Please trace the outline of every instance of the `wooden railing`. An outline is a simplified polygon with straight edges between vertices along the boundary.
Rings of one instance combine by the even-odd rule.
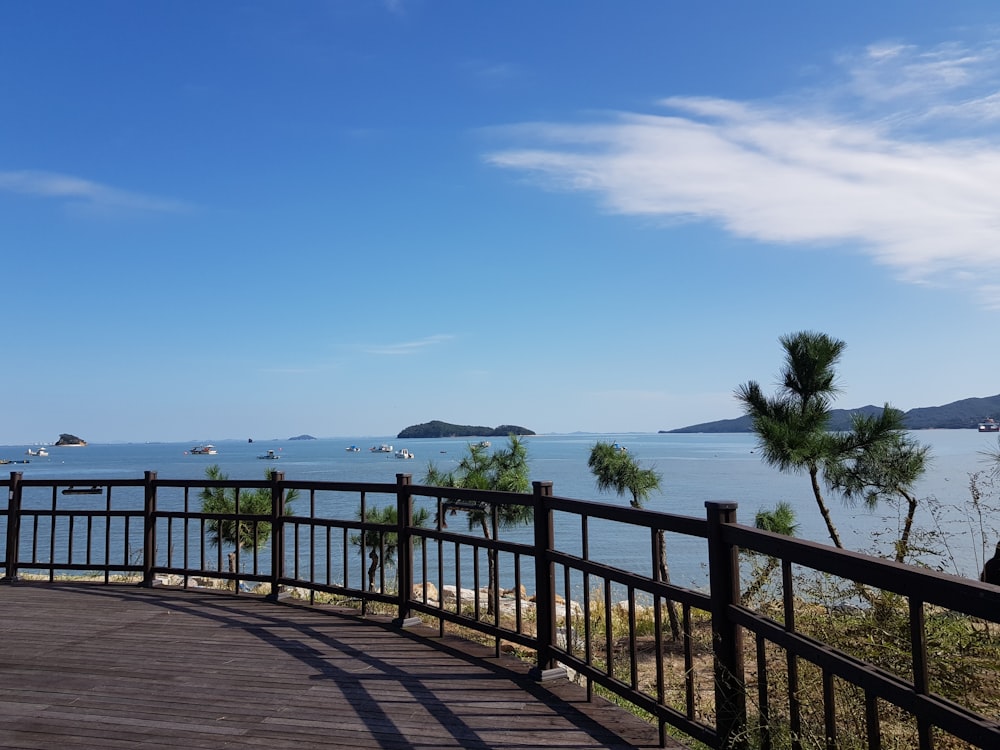
[[[1000,645],[1000,588],[738,525],[735,503],[707,503],[704,520],[554,496],[551,483],[536,482],[530,495],[412,485],[409,475],[399,474],[395,484],[291,481],[278,472],[266,481],[172,480],[148,471],[142,479],[67,480],[27,479],[15,471],[4,481],[9,501],[1,514],[4,582],[78,575],[107,582],[133,580],[139,584],[216,585],[237,594],[258,590],[275,599],[292,592],[316,602],[355,603],[363,612],[388,609],[403,628],[418,619],[463,627],[492,641],[496,655],[506,648],[531,656],[539,680],[572,673],[587,685],[651,715],[665,740],[668,727],[713,748],[746,747],[1000,747],[997,695],[958,695],[940,685],[957,655],[937,652],[936,629],[943,623],[969,637]],[[708,586],[687,588],[660,579],[661,531],[671,542],[696,540],[703,550]],[[756,608],[741,584],[754,560],[775,562],[777,593]],[[632,564],[602,559],[590,541],[611,534],[630,548]],[[236,497],[231,513],[208,513],[202,510],[202,494],[221,489]],[[527,528],[504,529],[500,509],[508,504],[531,508]],[[836,623],[860,626],[857,647],[823,637]],[[248,512],[240,500],[261,489],[271,495],[268,512]],[[870,656],[880,640],[906,657],[904,666]],[[828,606],[815,587],[840,581],[839,606]],[[372,508],[394,508],[396,523],[372,523]],[[224,555],[237,524],[243,524],[247,543]],[[291,492],[299,496],[288,513],[284,503]]]

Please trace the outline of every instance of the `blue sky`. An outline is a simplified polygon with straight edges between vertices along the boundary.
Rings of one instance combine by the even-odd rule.
[[[486,425],[519,424],[539,432],[652,432],[740,415],[732,392],[747,379],[773,384],[781,362],[780,335],[808,328],[845,340],[839,407],[890,403],[904,409],[1000,393],[997,331],[1000,309],[1000,8],[995,2],[688,3],[506,2],[140,2],[6,2],[0,8],[0,240],[3,249],[4,399],[0,444],[50,441],[67,431],[94,442],[394,434],[407,425],[436,419]]]

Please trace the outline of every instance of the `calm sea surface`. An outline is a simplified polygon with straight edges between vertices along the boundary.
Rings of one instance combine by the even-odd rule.
[[[280,468],[288,479],[340,481],[394,482],[396,473],[412,473],[414,483],[421,483],[429,461],[446,471],[454,467],[466,449],[469,439],[404,440],[368,437],[308,440],[217,441],[218,455],[192,455],[190,443],[99,444],[70,448],[49,447],[49,458],[26,457],[27,446],[0,446],[0,458],[31,461],[3,468],[21,471],[25,478],[89,479],[112,478],[140,478],[145,470],[157,471],[159,478],[200,478],[209,464],[217,464],[233,479],[261,479],[266,468]],[[799,524],[798,536],[824,542],[828,539],[805,475],[784,475],[762,463],[751,434],[642,434],[596,435],[575,434],[527,437],[531,480],[553,481],[555,495],[625,504],[628,500],[597,492],[586,465],[590,449],[597,440],[616,441],[626,446],[643,467],[655,468],[663,476],[663,489],[646,504],[651,509],[703,518],[705,501],[737,501],[740,521],[752,523],[755,512],[784,500],[796,507]],[[945,514],[960,537],[951,544],[953,563],[929,562],[950,572],[976,575],[982,560],[982,546],[963,506],[967,503],[969,474],[990,469],[982,452],[998,449],[997,436],[966,430],[913,432],[915,439],[931,446],[932,462],[916,493],[921,498],[932,497],[945,506],[957,508]],[[875,513],[845,506],[834,496],[828,499],[846,547],[867,552],[882,531],[894,531],[897,517],[885,506]],[[678,584],[699,584],[704,579],[703,551],[696,542],[670,541],[671,569]],[[593,555],[630,569],[643,569],[629,555],[633,541],[619,537],[602,538],[595,528],[591,542]],[[403,461],[388,454],[369,452],[371,445],[385,443],[410,450],[417,458]],[[271,449],[281,457],[278,461],[260,461],[257,456]],[[648,559],[648,541],[636,540],[644,565]],[[934,523],[929,513],[923,511],[918,522],[929,529]],[[987,538],[985,543],[991,552],[997,539]],[[360,453],[345,450],[352,443],[361,448]],[[504,439],[493,439],[494,448],[506,444]],[[999,526],[1000,519],[988,519]]]

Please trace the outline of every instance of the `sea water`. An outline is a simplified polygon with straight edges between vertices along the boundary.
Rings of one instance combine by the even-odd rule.
[[[550,481],[557,496],[627,505],[629,499],[598,491],[586,465],[590,450],[597,441],[619,442],[642,467],[654,469],[662,475],[662,487],[644,503],[651,510],[704,518],[707,501],[737,502],[739,521],[752,524],[756,512],[786,501],[796,510],[799,537],[829,543],[827,531],[818,512],[807,474],[784,474],[763,463],[754,434],[573,434],[526,436],[531,480]],[[141,478],[145,470],[155,471],[161,479],[202,479],[208,465],[216,464],[232,479],[263,479],[266,469],[279,469],[291,480],[395,483],[397,473],[410,473],[415,484],[421,483],[430,463],[442,471],[454,470],[473,438],[401,440],[389,437],[300,440],[216,440],[217,455],[192,455],[193,443],[92,444],[81,447],[49,447],[49,457],[28,457],[27,446],[0,446],[0,458],[30,461],[5,467],[22,473],[24,478],[67,479],[96,482],[107,478]],[[918,499],[934,498],[960,537],[952,541],[949,560],[929,559],[927,565],[975,578],[982,563],[983,547],[991,551],[997,539],[978,537],[967,514],[970,475],[993,468],[986,454],[998,451],[997,436],[966,430],[914,431],[910,436],[931,448],[929,467],[915,490]],[[834,493],[828,493],[827,501],[846,548],[870,552],[878,539],[893,538],[898,518],[885,505],[874,511],[844,505]],[[649,532],[630,532],[619,527],[603,533],[601,524],[595,523],[590,533],[590,556],[625,569],[649,574]],[[704,541],[671,536],[667,553],[674,581],[682,585],[705,585]],[[415,459],[405,460],[369,449],[384,443],[413,452]],[[923,501],[917,522],[924,529],[938,524]],[[505,537],[530,543],[530,529],[508,532]],[[577,531],[572,527],[557,530],[557,537],[571,539]],[[505,439],[491,438],[494,449],[507,444]],[[279,460],[259,460],[270,449]],[[346,518],[354,517],[355,509],[338,509]],[[353,444],[362,449],[357,452],[346,450]]]

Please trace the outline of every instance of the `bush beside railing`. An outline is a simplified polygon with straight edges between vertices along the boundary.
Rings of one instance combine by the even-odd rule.
[[[969,707],[935,689],[933,658],[949,659],[928,649],[928,620],[951,612],[967,628],[982,627],[983,638],[1000,639],[1000,588],[738,525],[734,503],[706,503],[706,520],[554,496],[551,483],[536,482],[530,495],[411,485],[410,475],[398,474],[396,484],[290,481],[277,472],[267,481],[171,480],[147,471],[143,479],[71,480],[25,479],[15,471],[6,482],[9,503],[2,512],[5,580],[11,584],[27,573],[48,577],[88,573],[105,582],[131,577],[147,587],[170,575],[186,587],[200,577],[222,582],[238,594],[252,583],[275,598],[292,588],[315,602],[353,600],[363,609],[389,607],[401,626],[430,617],[443,633],[447,622],[492,641],[497,656],[505,647],[532,654],[538,680],[574,671],[592,693],[595,687],[653,716],[664,740],[668,725],[709,747],[805,747],[811,734],[827,747],[895,747],[881,719],[889,713],[911,717],[918,747],[1000,747],[998,712]],[[881,600],[903,610],[901,643],[911,656],[905,670],[880,666],[851,652],[850,644],[823,642],[804,630],[802,611],[816,611],[816,597],[803,587],[803,571],[881,592]],[[704,540],[709,584],[707,592],[658,580],[657,530]],[[646,572],[624,569],[593,558],[589,534],[595,521],[649,539]],[[780,594],[774,611],[756,611],[741,601],[740,568],[751,553],[780,560]],[[226,570],[221,544],[212,549],[208,527],[223,520],[271,526],[271,542],[241,551],[235,571]],[[271,488],[270,514],[211,514],[201,511],[200,490],[219,487],[241,490]],[[501,531],[497,508],[506,503],[533,507],[532,532],[527,540]],[[473,507],[491,509],[489,538],[446,526],[447,513]],[[365,509],[372,501],[396,506],[397,524],[369,523]],[[665,622],[668,601],[681,607],[682,637],[674,643]],[[384,563],[394,549],[395,575],[382,563],[374,588],[368,586],[366,568],[375,556]],[[863,714],[859,738],[845,731],[854,693]],[[284,496],[297,489],[308,510],[284,514]],[[415,506],[432,510],[433,526],[413,525]],[[491,556],[509,587],[487,585]],[[819,684],[817,705],[807,704],[805,688],[814,671]],[[884,616],[871,606],[855,611],[860,623]],[[455,602],[445,601],[445,585],[455,586]],[[648,661],[653,664],[651,677],[641,673]],[[471,580],[471,594],[463,597],[463,584]]]

